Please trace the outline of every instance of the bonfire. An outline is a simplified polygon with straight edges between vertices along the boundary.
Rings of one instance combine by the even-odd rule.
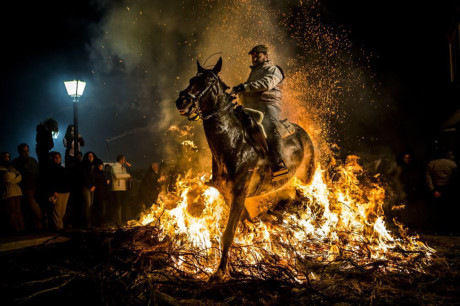
[[[358,156],[348,156],[344,163],[333,161],[326,170],[318,163],[312,182],[306,186],[294,177],[286,187],[292,191],[292,201],[280,203],[275,211],[263,211],[262,201],[247,201],[246,206],[253,218],[240,223],[230,253],[230,275],[245,278],[270,279],[277,278],[296,283],[304,283],[322,277],[318,267],[331,266],[343,270],[359,268],[402,273],[425,272],[436,252],[420,240],[417,235],[410,235],[403,225],[395,220],[388,222],[384,215],[385,191],[376,177],[369,177],[360,164]],[[163,193],[155,204],[137,220],[128,222],[131,227],[146,226],[154,228],[156,244],[147,247],[142,243],[139,250],[143,254],[168,250],[174,259],[169,272],[199,280],[206,280],[219,264],[222,232],[225,226],[229,209],[217,190],[204,184],[210,174],[194,175],[191,169],[186,175],[177,179],[175,191],[171,193]],[[269,195],[265,201],[271,201]]]

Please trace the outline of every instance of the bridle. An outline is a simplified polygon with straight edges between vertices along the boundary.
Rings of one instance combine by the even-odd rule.
[[[193,94],[187,91],[181,91],[179,95],[180,97],[184,97],[192,101],[183,108],[179,109],[180,114],[186,116],[188,120],[192,121],[196,121],[200,119],[205,120],[209,119],[218,113],[225,111],[234,104],[230,103],[223,108],[218,108],[214,110],[210,113],[206,115],[203,115],[202,111],[199,105],[200,100],[205,96],[220,79],[212,70],[205,71],[211,73],[213,77],[212,80],[206,88],[196,95]],[[202,73],[198,72],[196,76],[200,76]]]

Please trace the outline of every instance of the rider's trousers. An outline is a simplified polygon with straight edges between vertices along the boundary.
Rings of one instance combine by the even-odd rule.
[[[264,105],[266,106],[256,108],[260,111],[264,113],[264,118],[262,124],[264,128],[267,135],[267,142],[269,150],[268,155],[270,161],[273,165],[278,164],[282,161],[284,161],[284,158],[281,145],[281,136],[277,128],[278,124],[280,111],[277,107],[270,105]]]

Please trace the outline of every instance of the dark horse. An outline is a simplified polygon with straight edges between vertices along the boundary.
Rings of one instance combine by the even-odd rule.
[[[271,168],[267,159],[262,155],[246,140],[243,126],[233,110],[232,96],[225,92],[229,87],[225,85],[218,75],[222,67],[221,57],[213,69],[204,69],[197,61],[198,69],[197,75],[190,79],[189,86],[181,92],[176,102],[176,106],[182,115],[186,116],[190,119],[202,118],[207,141],[212,153],[212,184],[223,196],[230,209],[228,221],[222,237],[222,254],[219,266],[211,279],[221,279],[226,273],[229,248],[232,244],[236,228],[242,215],[247,214],[244,204],[246,198],[253,197],[271,192],[282,187],[295,175],[304,182],[308,183],[312,177],[314,165],[314,151],[312,142],[309,136],[300,126],[293,124],[296,133],[282,139],[283,150],[289,172],[288,178],[275,182],[272,181]]]

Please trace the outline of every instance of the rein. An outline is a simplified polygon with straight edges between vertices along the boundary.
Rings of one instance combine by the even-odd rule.
[[[217,109],[213,112],[212,113],[207,115],[203,117],[202,118],[203,121],[211,118],[218,114],[218,113],[226,111],[232,107],[233,107],[233,103],[229,102],[225,107],[218,109]]]

